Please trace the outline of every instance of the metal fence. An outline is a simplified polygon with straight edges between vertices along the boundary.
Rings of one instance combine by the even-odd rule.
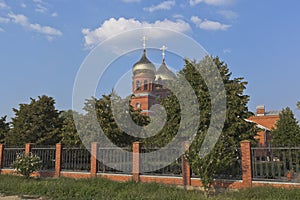
[[[46,148],[38,147],[33,147],[31,150],[32,154],[36,155],[41,159],[42,163],[41,171],[42,170],[54,170],[55,168],[55,158],[56,148],[54,147],[44,147]]]
[[[251,147],[252,163],[252,168],[253,180],[266,180],[283,181],[287,181],[300,182],[300,170],[299,166],[300,162],[300,148],[293,148],[259,147]]]
[[[99,147],[97,151],[97,168],[99,173],[120,173],[131,174],[132,172],[132,155],[131,148],[123,148],[124,151],[120,152],[120,149],[115,147]]]
[[[225,169],[217,173],[215,176],[216,179],[220,179],[235,180],[242,180],[242,163],[240,159],[237,159],[234,163]]]
[[[18,154],[25,152],[25,148],[19,148],[7,147],[9,148],[4,148],[3,153],[3,168],[12,168],[11,166],[14,161],[15,161],[17,157],[17,153]]]
[[[61,169],[63,170],[82,171],[89,171],[90,169],[90,159],[91,155],[89,149],[81,148],[63,148],[62,150],[61,165]]]
[[[182,172],[182,162],[180,149],[165,149],[163,153],[159,151],[159,149],[154,148],[152,149],[142,149],[140,156],[141,156],[141,164],[140,168],[142,173],[140,174],[149,175],[156,175],[175,176],[181,176]],[[175,161],[174,160],[170,155],[177,155],[177,157]]]
[[[241,149],[236,147],[234,155],[232,158],[232,161],[228,166],[224,167],[221,168],[223,169],[218,168],[217,171],[214,176],[214,179],[234,180],[242,180],[242,166],[241,153]],[[192,169],[192,172],[191,177],[194,178],[200,178],[200,176],[195,174]]]

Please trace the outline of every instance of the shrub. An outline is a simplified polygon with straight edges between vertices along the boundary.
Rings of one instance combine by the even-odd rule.
[[[22,175],[26,178],[29,178],[32,173],[37,171],[41,169],[42,163],[40,159],[37,155],[33,155],[31,152],[28,156],[24,153],[19,153],[21,154],[18,154],[16,159],[12,165],[12,166],[17,172],[18,173]]]

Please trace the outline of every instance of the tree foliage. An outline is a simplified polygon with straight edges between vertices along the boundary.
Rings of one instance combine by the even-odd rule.
[[[198,63],[186,60],[184,69],[179,72],[180,75],[184,75],[194,90],[199,103],[200,115],[198,119],[200,123],[196,136],[191,145],[187,157],[194,173],[199,175],[206,189],[210,188],[212,182],[215,174],[220,173],[229,168],[234,168],[239,160],[240,157],[238,149],[241,141],[246,139],[255,142],[254,137],[257,131],[255,124],[247,122],[244,120],[252,115],[248,110],[247,104],[249,100],[249,96],[245,95],[244,92],[247,82],[243,81],[243,78],[231,78],[231,73],[224,62],[220,61],[218,57],[214,58],[208,56]],[[204,157],[200,157],[201,148],[209,126],[214,126],[211,122],[211,98],[208,87],[201,74],[199,74],[196,68],[208,70],[205,73],[208,77],[212,79],[211,74],[212,67],[210,65],[213,63],[217,68],[222,78],[226,92],[226,118],[223,130],[218,141],[213,149]],[[178,111],[179,107],[174,104],[174,97],[170,96],[164,103],[173,108],[172,113],[175,113],[175,119],[173,122],[178,123]],[[217,102],[222,99],[218,96],[217,96],[215,101]],[[180,89],[184,92],[184,88]]]
[[[298,122],[294,116],[293,112],[292,111],[288,106],[287,108],[283,109],[279,115],[279,119],[276,123],[276,129],[273,129],[271,133],[272,137],[272,145],[275,146],[291,147],[295,147],[300,145],[300,128]]]
[[[30,104],[20,104],[18,109],[14,108],[15,116],[12,120],[12,128],[10,132],[5,139],[7,144],[16,145],[22,145],[26,143],[45,144],[52,145],[60,141],[58,135],[61,128],[62,122],[59,116],[59,111],[56,110],[55,105],[55,100],[51,97],[44,95],[40,96],[36,99],[31,98]]]
[[[141,114],[141,110],[134,110],[132,106],[128,105],[128,100],[123,100],[113,92],[108,95],[104,95],[98,99],[93,97],[90,99],[86,100],[84,108],[83,108],[86,113],[77,118],[77,125],[81,131],[80,137],[83,141],[84,144],[88,144],[91,142],[101,142],[99,127],[100,127],[107,138],[113,143],[118,146],[122,147],[131,146],[134,141],[140,141],[140,138],[135,137],[127,134],[127,131],[120,128],[121,124],[116,122],[116,116],[124,122],[126,122],[126,119],[130,117],[137,125],[141,126],[145,125],[149,123],[149,118],[146,116]],[[126,104],[128,109],[126,110],[118,110],[120,106],[124,104]],[[116,110],[114,114],[112,107],[112,101],[118,101],[120,104],[115,104],[114,109]]]
[[[77,146],[82,147],[83,145],[80,137],[78,133],[73,119],[73,115],[81,116],[80,114],[75,111],[69,110],[67,111],[63,111],[61,112],[60,117],[62,121],[62,125],[61,130],[59,134],[60,142],[61,143],[64,145],[72,147]]]
[[[3,116],[5,117],[1,117],[0,120],[0,143],[4,143],[5,138],[7,134],[8,134],[10,129],[9,124],[10,123],[6,122],[6,117],[8,116]]]

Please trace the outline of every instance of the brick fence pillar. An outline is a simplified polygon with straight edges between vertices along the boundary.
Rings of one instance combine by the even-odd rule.
[[[2,144],[0,144],[0,173],[3,166],[3,155],[4,145]]]
[[[138,182],[139,182],[140,178],[140,157],[141,143],[139,142],[134,142],[133,145],[133,153],[132,151],[133,156],[132,159],[133,157],[132,164],[132,171],[133,181]]]
[[[62,149],[62,145],[63,144],[60,143],[56,144],[56,149],[55,164],[55,177],[60,177],[61,165]]]
[[[185,156],[186,155],[182,155],[181,157],[182,159],[182,171],[183,185],[186,186],[190,186],[191,184],[191,169],[189,164]],[[189,150],[189,144],[185,142],[184,143],[184,148],[187,153]]]
[[[98,144],[97,142],[93,142],[91,145],[91,156],[90,167],[90,171],[91,177],[95,177],[97,174],[97,156],[98,148]]]
[[[250,141],[245,140],[240,143],[241,148],[242,160],[242,173],[243,187],[252,187],[252,173],[251,156],[251,148]]]
[[[31,143],[26,143],[25,148],[25,155],[29,156],[28,155],[30,154],[32,145]]]

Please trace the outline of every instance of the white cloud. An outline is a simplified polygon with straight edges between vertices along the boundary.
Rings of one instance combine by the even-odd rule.
[[[62,35],[61,31],[58,30],[49,26],[43,26],[39,24],[35,23],[36,24],[30,23],[30,22],[28,18],[24,15],[20,14],[13,14],[11,13],[7,15],[11,18],[12,22],[13,22],[31,30],[39,33],[44,34],[47,36],[60,36]]]
[[[41,4],[37,4],[36,7],[35,11],[38,12],[42,13],[46,13],[48,10],[48,8],[47,8]]]
[[[189,2],[191,6],[192,6],[196,5],[200,3],[204,3],[210,5],[216,6],[227,5],[231,4],[235,1],[233,0],[190,0],[190,2]]]
[[[62,35],[61,31],[58,30],[49,26],[42,26],[39,24],[30,24],[29,27],[33,30],[35,31],[43,34],[56,36],[60,36]]]
[[[55,12],[54,12],[50,15],[53,17],[57,17],[59,15]]]
[[[175,14],[171,17],[178,19],[184,19],[184,16],[180,14]]]
[[[6,1],[0,0],[0,9],[9,9],[9,6],[4,2]]]
[[[131,3],[140,2],[140,0],[121,0],[125,3]]]
[[[230,25],[222,24],[222,23],[215,21],[208,20],[206,19],[202,20],[202,19],[196,16],[192,16],[191,19],[191,20],[195,25],[201,29],[206,30],[215,30],[213,31],[222,30],[226,30],[232,26]]]
[[[149,12],[153,12],[159,10],[170,10],[174,5],[175,7],[175,0],[167,0],[169,1],[165,1],[157,5],[154,5],[150,7],[145,8],[143,9]]]
[[[4,32],[4,28],[3,30],[0,26],[0,32]]]
[[[19,5],[23,8],[26,8],[28,6],[24,3],[22,3]]]
[[[12,19],[12,20],[14,23],[19,24],[23,26],[28,26],[29,24],[28,18],[24,15],[20,14],[16,14],[18,15],[14,14],[11,13],[7,15]]]
[[[191,19],[191,20],[193,23],[198,24],[202,22],[202,18],[201,20],[200,18],[196,16],[192,16]]]
[[[229,10],[221,10],[217,12],[224,17],[229,20],[234,20],[238,18],[239,16],[236,12]]]
[[[33,2],[42,4],[45,3],[41,0],[32,0]]]
[[[50,15],[48,16],[56,17],[57,15],[57,13],[53,11],[51,11],[51,7],[52,7],[49,3],[43,0],[31,0],[34,2],[35,10],[35,11],[40,13]]]
[[[8,23],[10,20],[11,19],[0,17],[0,23]]]
[[[109,18],[111,19],[105,21],[102,25],[94,30],[87,29],[83,29],[82,32],[84,36],[85,42],[85,46],[89,48],[91,48],[100,42],[105,40],[107,38],[125,31],[129,31],[129,30],[142,28],[153,27],[162,28],[171,30],[179,32],[185,32],[190,30],[191,29],[188,23],[187,23],[182,20],[178,19],[175,21],[171,21],[166,19],[162,21],[155,21],[154,23],[144,22],[134,19],[129,19],[121,18],[117,19],[113,18]]]
[[[231,25],[221,24],[220,22],[207,20],[206,19],[198,26],[202,29],[207,30],[226,30],[231,27]]]
[[[231,49],[223,49],[223,53],[226,54],[228,54],[232,52]]]

